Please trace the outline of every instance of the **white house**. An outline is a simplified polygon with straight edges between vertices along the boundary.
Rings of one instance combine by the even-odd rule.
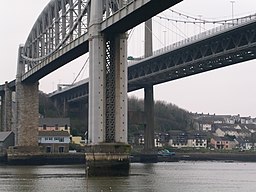
[[[70,118],[40,118],[39,121],[39,131],[66,131],[70,133]]]
[[[39,131],[38,140],[39,146],[42,146],[47,153],[60,153],[67,152],[69,151],[70,135],[67,131]]]

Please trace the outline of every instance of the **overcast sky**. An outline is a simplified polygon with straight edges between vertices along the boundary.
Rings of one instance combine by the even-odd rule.
[[[174,104],[191,112],[198,112],[222,114],[239,114],[243,116],[251,116],[256,117],[256,89],[255,85],[256,77],[256,68],[255,61],[251,61],[204,73],[162,84],[154,87],[154,92],[155,100],[163,100]],[[0,84],[14,79],[16,75],[17,53],[19,44],[25,43],[27,37],[34,23],[41,12],[50,0],[15,0],[9,1],[5,0],[1,0],[1,4],[0,21],[1,25],[0,36]],[[193,16],[214,20],[231,18],[232,14],[232,3],[228,0],[185,0],[171,9]],[[71,84],[86,60],[85,56],[69,64],[40,80],[40,89],[45,92],[49,93],[56,89],[58,83],[64,83]],[[233,4],[233,11],[234,17],[238,17],[256,13],[256,0],[236,0]],[[143,39],[139,34],[143,29],[138,27],[132,36],[129,40],[128,55],[135,55],[137,53],[143,53]],[[154,35],[155,48],[159,44],[167,44],[178,34],[172,34],[168,31],[160,29]],[[135,92],[129,93],[129,95],[135,95],[141,98],[143,97],[143,89]],[[78,79],[86,77],[84,75]]]

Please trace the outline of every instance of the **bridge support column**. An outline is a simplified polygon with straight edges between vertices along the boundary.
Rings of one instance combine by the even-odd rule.
[[[130,147],[127,143],[127,60],[127,39],[126,34],[116,34],[109,36],[100,32],[100,23],[102,19],[103,8],[102,1],[91,1],[91,21],[89,29],[90,63],[89,100],[89,144],[86,149],[86,161],[90,176],[91,175],[127,175],[129,172],[129,159]]]
[[[63,101],[63,117],[68,117],[69,105],[67,100],[65,98]]]
[[[4,94],[2,94],[0,95],[1,99],[0,102],[1,100],[1,111],[0,124],[1,122],[0,126],[0,130],[1,132],[4,131],[4,122],[3,124],[4,120],[4,106],[3,108],[4,102]]]
[[[3,131],[12,131],[12,92],[10,88],[9,87],[8,82],[5,82],[5,90],[3,106],[3,129],[4,127]]]
[[[157,155],[154,149],[154,98],[153,85],[148,85],[144,87],[144,104],[145,120],[144,141],[144,153],[141,158],[141,162],[157,162]],[[152,19],[150,19],[145,22],[145,44],[144,48],[145,56],[146,57],[152,56],[153,45],[152,38]]]
[[[153,163],[158,161],[157,154],[155,150],[154,143],[154,100],[153,85],[149,85],[144,88],[144,104],[145,120],[144,139],[144,150],[142,155],[141,156],[141,162],[147,163]]]
[[[20,146],[38,146],[38,136],[39,116],[39,108],[38,87],[38,82],[31,84],[27,84],[19,82],[16,85],[16,93],[17,115],[17,145]]]
[[[145,135],[144,150],[146,153],[150,153],[154,152],[154,101],[153,90],[153,86],[148,86],[144,88],[144,93],[145,97],[144,102],[144,108],[146,120]]]
[[[16,146],[8,150],[8,161],[11,163],[35,163],[36,160],[40,160],[41,154],[38,144],[38,136],[39,114],[39,107],[38,82],[32,83],[25,83],[21,82],[21,75],[23,70],[24,70],[22,62],[18,62],[18,67],[16,81],[16,128],[15,132]]]

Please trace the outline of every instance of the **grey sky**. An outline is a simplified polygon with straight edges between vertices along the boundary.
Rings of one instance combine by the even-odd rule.
[[[240,114],[244,116],[256,116],[256,92],[254,84],[256,79],[255,75],[256,69],[255,61],[251,61],[197,75],[155,86],[155,100],[163,100],[177,105],[189,111],[196,112],[223,114]],[[0,20],[1,26],[0,43],[0,84],[14,79],[16,74],[17,51],[19,44],[24,43],[34,23],[38,16],[50,0],[15,0],[9,1],[5,0],[1,0],[1,5]],[[196,17],[201,15],[203,19],[210,19],[214,20],[231,18],[232,12],[232,3],[228,0],[186,0],[171,9]],[[74,78],[81,68],[85,60],[85,56],[78,60],[68,64],[59,70],[47,76],[40,81],[40,89],[46,92],[50,92],[56,89],[57,83],[72,83]],[[234,16],[237,17],[256,13],[256,4],[255,0],[236,0],[234,4]],[[143,39],[136,34],[136,29],[130,41],[128,41],[129,45],[128,50],[130,55],[142,54]],[[163,30],[161,29],[153,34],[158,37],[163,45]],[[143,97],[143,89],[129,94]],[[171,35],[167,33],[166,40],[168,44]]]

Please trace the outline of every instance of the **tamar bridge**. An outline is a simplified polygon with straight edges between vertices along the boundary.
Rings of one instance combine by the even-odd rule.
[[[183,0],[105,0],[101,1],[89,0],[51,0],[36,21],[24,45],[20,45],[19,49],[16,79],[10,82],[0,86],[1,102],[1,129],[5,131],[12,130],[15,134],[15,140],[16,146],[8,151],[8,158],[34,157],[42,153],[38,145],[38,120],[39,116],[38,81],[48,74],[89,51],[90,64],[89,79],[63,90],[52,93],[51,98],[57,103],[66,104],[81,99],[88,98],[89,108],[89,120],[88,137],[89,143],[86,148],[86,162],[91,174],[104,173],[113,173],[120,174],[120,170],[129,171],[129,156],[130,148],[127,141],[127,92],[145,88],[145,120],[146,124],[145,137],[145,154],[153,149],[154,113],[153,85],[165,82],[250,60],[255,59],[256,31],[256,16],[254,15],[242,18],[230,23],[176,43],[156,52],[152,53],[152,38],[149,32],[145,34],[145,57],[135,63],[128,65],[127,56],[127,36],[126,31],[143,22],[150,28],[152,24],[150,18],[157,14],[182,1]],[[15,92],[15,110],[12,112],[12,92]]]

